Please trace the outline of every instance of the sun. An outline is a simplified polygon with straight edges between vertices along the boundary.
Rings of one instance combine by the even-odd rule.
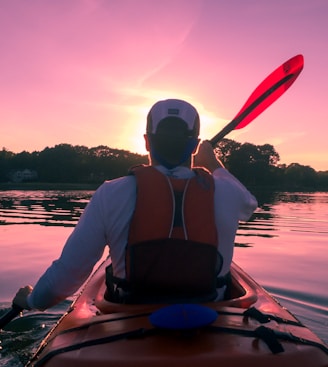
[[[227,120],[222,119],[210,112],[205,110],[201,107],[198,112],[199,112],[200,118],[200,139],[203,140],[209,140],[214,136],[226,125],[227,121]]]
[[[146,117],[149,109],[141,106],[135,106],[132,108],[128,108],[126,112],[125,121],[121,128],[121,132],[117,140],[117,144],[123,149],[137,154],[146,155],[147,151],[145,145],[144,135],[146,131]]]
[[[119,135],[117,139],[118,146],[133,153],[144,155],[148,154],[145,145],[144,135],[146,131],[146,118],[150,108],[148,104],[131,104],[130,106],[126,106],[124,110],[124,116],[121,117],[125,122],[121,126]],[[209,111],[200,104],[195,103],[192,100],[191,103],[197,107],[200,117],[201,124],[200,133],[200,139],[203,140],[211,139],[220,130],[226,125],[227,121],[218,117],[213,111]],[[165,99],[164,97],[162,98],[157,98],[157,100]],[[181,99],[185,99],[182,96]]]

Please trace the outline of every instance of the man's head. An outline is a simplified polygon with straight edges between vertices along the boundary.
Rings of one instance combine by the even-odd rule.
[[[153,159],[170,169],[190,161],[191,155],[196,149],[199,141],[198,138],[200,126],[199,116],[197,110],[190,104],[184,101],[175,99],[168,99],[156,103],[150,110],[147,117],[147,124],[146,137],[147,147]]]

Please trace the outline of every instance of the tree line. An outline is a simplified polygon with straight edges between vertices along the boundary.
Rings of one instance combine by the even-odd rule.
[[[110,148],[106,146],[101,146],[90,148],[83,146],[73,146],[69,144],[60,144],[50,148],[48,147],[39,152],[35,151],[31,153],[25,151],[15,154],[4,149],[0,152],[0,182],[14,181],[15,175],[18,171],[28,170],[37,174],[28,180],[48,183],[98,183],[125,175],[130,167],[139,164],[147,163],[147,156],[132,153],[128,151]],[[28,181],[25,177],[24,181]]]
[[[218,157],[224,164],[226,168],[248,187],[265,187],[290,190],[328,190],[328,171],[316,171],[311,167],[297,163],[285,164],[279,164],[280,156],[273,146],[269,144],[260,145],[256,145],[249,143],[242,144],[230,139],[224,139],[217,144],[216,153]]]
[[[145,164],[149,161],[147,156],[134,153],[124,150],[110,148],[106,146],[101,146],[90,148],[83,146],[73,146],[69,144],[60,144],[53,147],[47,147],[41,151],[14,153],[4,148],[0,151],[0,182],[31,181],[50,183],[93,183],[98,184],[104,181],[126,175],[131,167],[140,164]],[[249,143],[240,143],[230,139],[222,139],[215,149],[217,157],[223,162],[227,169],[248,187],[263,187],[292,190],[328,190],[328,171],[316,171],[309,166],[305,166],[298,163],[287,164],[279,164],[280,156],[271,144],[257,145]],[[25,175],[16,176],[23,171]]]

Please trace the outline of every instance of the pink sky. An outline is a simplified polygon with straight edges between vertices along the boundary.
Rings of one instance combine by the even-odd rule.
[[[310,166],[317,170],[328,170],[328,117],[327,107],[328,99],[327,0],[167,0],[163,1],[147,0],[9,0],[0,2],[0,111],[1,139],[0,146],[14,152],[41,150],[62,143],[92,147],[100,145],[144,153],[143,140],[146,114],[153,103],[162,98],[181,98],[192,102],[200,113],[202,122],[201,135],[202,139],[211,138],[233,118],[258,84],[277,67],[292,56],[303,53],[305,61],[304,70],[291,88],[247,127],[232,133],[226,137],[242,142],[274,145],[281,158],[280,163],[298,163]]]

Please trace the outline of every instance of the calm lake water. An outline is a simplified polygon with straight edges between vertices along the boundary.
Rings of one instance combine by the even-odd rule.
[[[328,193],[273,193],[269,195],[258,193],[259,207],[250,222],[241,224],[237,234],[234,260],[251,275],[307,326],[328,344],[328,295],[327,291],[328,267]],[[94,191],[41,191],[0,191],[0,316],[9,309],[12,298],[21,285],[34,284],[40,275],[59,254],[66,239],[72,230]],[[24,313],[24,316],[13,321],[0,334],[0,366],[17,367],[23,366],[35,350],[42,339],[70,304],[69,300],[43,313],[36,312]]]

